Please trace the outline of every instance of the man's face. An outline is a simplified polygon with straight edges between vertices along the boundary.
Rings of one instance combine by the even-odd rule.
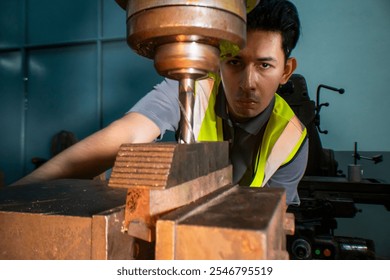
[[[277,32],[261,31],[248,31],[246,47],[241,50],[237,56],[222,61],[220,69],[222,81],[228,104],[229,115],[237,122],[245,121],[260,114],[268,106],[272,99],[280,84],[285,84],[295,69],[296,65],[295,59],[291,58],[286,61],[282,46],[282,39],[281,34]]]

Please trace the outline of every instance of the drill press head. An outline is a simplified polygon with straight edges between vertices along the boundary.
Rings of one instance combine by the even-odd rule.
[[[258,4],[259,0],[232,0],[226,1],[202,0],[115,0],[119,5],[127,11],[127,42],[134,51],[143,56],[153,59],[156,70],[160,75],[180,81],[179,98],[181,103],[182,115],[181,129],[183,142],[188,143],[195,142],[191,135],[193,102],[192,98],[195,80],[207,77],[209,72],[218,72],[221,45],[228,49],[239,49],[245,45],[246,37],[246,12]]]

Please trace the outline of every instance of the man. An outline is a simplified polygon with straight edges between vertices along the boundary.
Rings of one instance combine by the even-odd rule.
[[[296,7],[288,1],[262,0],[256,8],[248,14],[247,33],[247,45],[235,56],[228,56],[221,60],[220,69],[221,85],[218,78],[199,81],[196,87],[196,98],[206,98],[208,102],[198,126],[197,140],[230,140],[230,156],[233,166],[233,181],[241,185],[258,187],[262,186],[283,187],[287,190],[287,204],[299,204],[299,198],[297,194],[297,186],[304,173],[306,167],[308,148],[305,129],[282,98],[275,93],[280,85],[286,83],[296,68],[296,60],[289,55],[299,39],[300,25]],[[178,85],[176,81],[166,79],[132,108],[129,113],[105,128],[69,148],[21,180],[17,184],[37,182],[60,178],[90,178],[109,168],[113,165],[119,146],[123,143],[135,143],[150,142],[163,135],[166,130],[177,130],[180,116],[178,101]]]

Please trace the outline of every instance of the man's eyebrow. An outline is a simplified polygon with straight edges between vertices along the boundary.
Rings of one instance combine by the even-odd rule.
[[[262,62],[269,61],[278,61],[273,57],[260,57],[255,60]]]
[[[277,60],[273,57],[260,57],[256,59],[256,61],[261,62],[268,62],[272,61],[276,62]],[[233,59],[237,59],[239,60],[243,58],[239,55],[235,55],[237,56],[231,57],[231,59],[235,58]]]
[[[271,57],[260,57],[256,58],[256,61],[262,62],[273,61],[277,61],[276,58],[269,56]],[[239,59],[241,59],[243,58],[239,55],[237,55],[231,58]]]

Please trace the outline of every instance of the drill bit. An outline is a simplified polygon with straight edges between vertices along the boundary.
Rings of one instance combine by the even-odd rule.
[[[179,132],[179,137],[178,142],[181,143],[187,143],[185,144],[195,143],[195,139],[193,131],[193,118],[194,98],[195,80],[192,78],[184,78],[179,80],[179,103],[181,115]]]

